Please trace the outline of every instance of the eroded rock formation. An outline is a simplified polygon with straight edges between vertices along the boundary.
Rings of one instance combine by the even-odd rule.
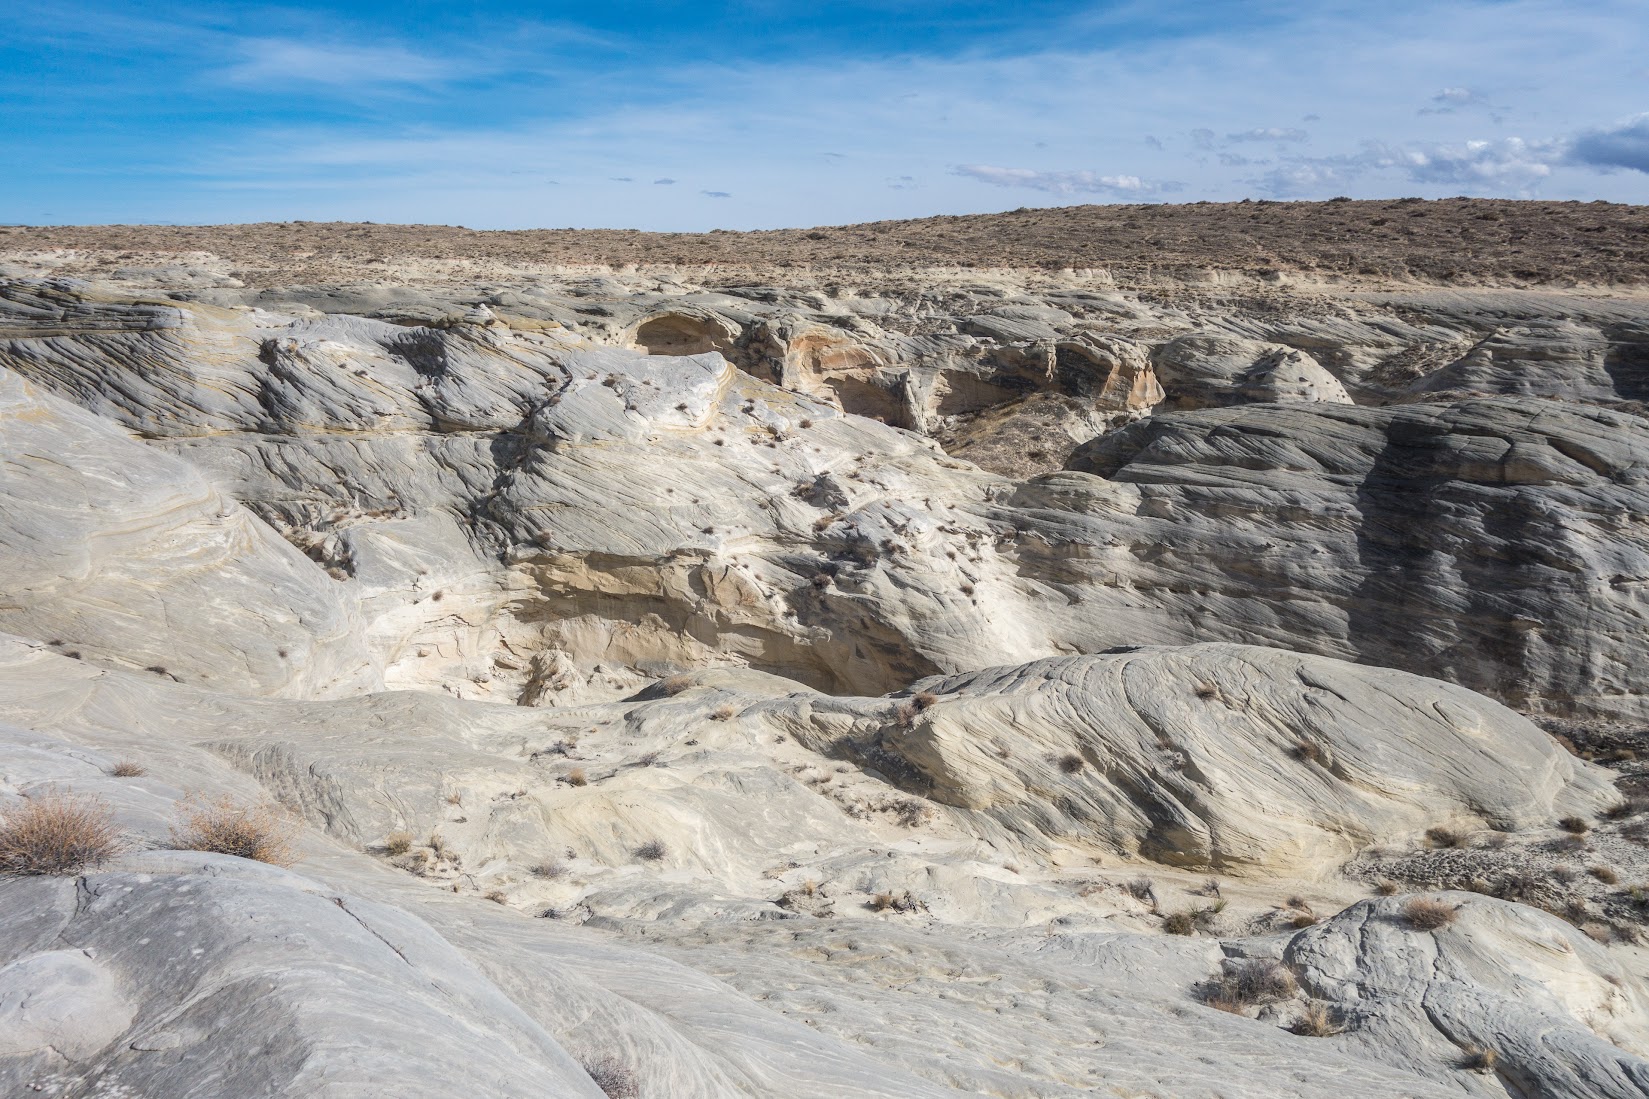
[[[965,273],[704,286],[670,274],[502,274],[483,286],[433,282],[248,289],[205,271],[124,272],[119,282],[11,278],[0,298],[0,816],[55,792],[102,799],[125,837],[118,858],[73,877],[0,877],[0,1082],[49,1094],[591,1096],[627,1073],[647,1097],[1220,1094],[1236,1096],[1633,1096],[1646,1085],[1643,807],[1528,720],[1621,721],[1649,718],[1644,612],[1649,306],[1632,294],[1116,284],[1108,276]],[[172,846],[179,804],[218,796],[283,805],[302,857],[293,870]]]

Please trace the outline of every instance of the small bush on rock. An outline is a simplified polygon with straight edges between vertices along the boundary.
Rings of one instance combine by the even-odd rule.
[[[146,770],[138,763],[128,760],[123,760],[114,764],[108,773],[114,777],[140,777],[146,774]]]
[[[0,872],[21,875],[77,874],[106,861],[119,851],[119,835],[108,807],[99,800],[68,795],[53,794],[29,799],[0,816]]]
[[[292,865],[296,858],[292,843],[292,821],[277,807],[269,803],[243,804],[226,795],[213,801],[187,801],[178,806],[178,819],[171,828],[170,839],[174,849],[214,852],[282,866]]]
[[[667,849],[664,843],[658,840],[650,840],[637,847],[634,853],[636,857],[646,861],[660,861],[664,859],[667,853]]]
[[[1293,974],[1279,962],[1266,959],[1246,959],[1229,968],[1221,975],[1204,984],[1198,993],[1206,1005],[1236,1014],[1243,1014],[1247,1008],[1290,998],[1296,993],[1298,986]]]
[[[1494,1071],[1498,1063],[1498,1054],[1492,1049],[1470,1045],[1464,1047],[1461,1067],[1473,1071],[1486,1074]]]
[[[600,1088],[607,1099],[638,1099],[640,1092],[638,1079],[634,1070],[612,1055],[604,1055],[583,1061],[582,1066],[593,1082]]]
[[[1300,1036],[1327,1037],[1342,1033],[1345,1029],[1336,1012],[1327,1004],[1320,1001],[1311,1001],[1290,1028],[1292,1032]]]
[[[406,831],[396,831],[387,835],[384,841],[384,848],[387,854],[393,857],[404,855],[411,849],[414,837]]]
[[[1433,931],[1446,927],[1453,923],[1457,914],[1456,908],[1438,900],[1426,897],[1418,897],[1409,901],[1403,908],[1403,915],[1411,927],[1418,930]]]

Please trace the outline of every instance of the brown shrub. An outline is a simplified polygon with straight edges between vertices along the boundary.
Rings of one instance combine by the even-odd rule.
[[[1322,748],[1314,742],[1302,738],[1296,741],[1292,749],[1292,753],[1296,759],[1307,762],[1322,764],[1326,758]]]
[[[715,709],[710,715],[712,720],[724,721],[729,720],[734,716],[736,711],[732,705],[728,704],[723,704]]]
[[[214,852],[282,866],[289,866],[297,859],[293,847],[293,822],[281,809],[269,803],[243,804],[226,795],[212,801],[192,800],[179,804],[177,821],[171,827],[170,841],[174,849]]]
[[[1590,867],[1591,875],[1602,883],[1610,885],[1616,884],[1620,881],[1617,872],[1610,867],[1603,865]]]
[[[574,768],[559,777],[559,780],[573,786],[578,787],[586,786],[588,782],[586,774],[582,768]]]
[[[1311,1001],[1296,1019],[1290,1028],[1293,1033],[1304,1036],[1319,1037],[1332,1036],[1343,1032],[1345,1028],[1336,1011],[1322,1001]]]
[[[1428,845],[1434,848],[1458,848],[1464,843],[1465,835],[1455,830],[1441,826],[1428,829],[1424,835]]]
[[[938,696],[931,692],[925,691],[916,694],[913,698],[913,702],[918,710],[926,710],[938,702]]]
[[[1558,823],[1559,827],[1575,835],[1580,835],[1589,831],[1590,826],[1588,822],[1577,816],[1571,815],[1560,819]]]
[[[692,686],[692,680],[690,676],[684,674],[669,677],[661,681],[660,688],[668,696],[678,695]]]
[[[27,875],[75,874],[101,864],[119,852],[119,834],[107,805],[96,799],[60,794],[51,794],[29,799],[0,816],[0,873]]]
[[[638,1099],[640,1093],[639,1082],[634,1070],[612,1055],[603,1055],[583,1061],[582,1066],[591,1079],[608,1099]]]
[[[1267,959],[1246,959],[1229,968],[1219,976],[1203,984],[1198,991],[1199,998],[1208,1006],[1239,1014],[1247,1008],[1287,999],[1296,993],[1298,986],[1293,974],[1279,962]]]
[[[383,846],[387,854],[393,857],[406,854],[412,847],[414,837],[407,831],[395,831],[386,836]]]
[[[1163,920],[1163,928],[1166,933],[1174,935],[1189,936],[1195,933],[1197,922],[1195,913],[1191,911],[1182,911],[1169,914]]]
[[[634,851],[635,856],[645,861],[657,862],[662,860],[666,857],[667,851],[666,845],[661,840],[650,840],[637,847]]]
[[[1457,909],[1445,903],[1429,897],[1417,897],[1407,902],[1403,909],[1403,915],[1411,927],[1418,930],[1433,931],[1446,927],[1453,923],[1457,914]]]
[[[1385,878],[1377,880],[1375,884],[1375,890],[1379,895],[1388,896],[1396,894],[1400,888],[1399,884],[1395,881]]]
[[[1086,763],[1080,755],[1073,753],[1067,753],[1059,758],[1058,763],[1059,769],[1066,774],[1075,774],[1084,770]]]
[[[140,777],[146,774],[146,769],[138,763],[128,760],[123,760],[115,763],[108,773],[114,777]]]
[[[1460,1067],[1485,1074],[1494,1072],[1498,1062],[1498,1054],[1492,1049],[1471,1045],[1464,1047]]]

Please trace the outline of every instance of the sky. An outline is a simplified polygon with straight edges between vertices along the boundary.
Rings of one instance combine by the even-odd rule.
[[[0,224],[180,223],[328,220],[457,224],[475,228],[600,227],[687,231],[805,226],[1096,202],[1487,196],[1649,202],[1649,0],[1383,0],[1377,2],[947,0],[484,2],[478,0],[255,3],[159,0],[9,0],[0,25]]]

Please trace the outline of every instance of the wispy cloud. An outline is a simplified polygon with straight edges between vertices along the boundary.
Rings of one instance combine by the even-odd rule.
[[[1151,180],[1132,175],[1105,175],[1081,170],[1044,171],[983,165],[960,165],[952,168],[950,173],[1001,187],[1021,188],[1063,195],[1089,194],[1146,198],[1183,190],[1184,184],[1173,181]]]
[[[1226,140],[1233,142],[1303,142],[1309,140],[1309,135],[1306,131],[1296,128],[1263,127],[1227,134]]]
[[[242,59],[216,72],[219,80],[235,85],[275,88],[306,84],[333,87],[356,87],[378,85],[433,85],[460,74],[455,63],[395,46],[347,44],[317,44],[281,38],[256,38],[240,40]]]

